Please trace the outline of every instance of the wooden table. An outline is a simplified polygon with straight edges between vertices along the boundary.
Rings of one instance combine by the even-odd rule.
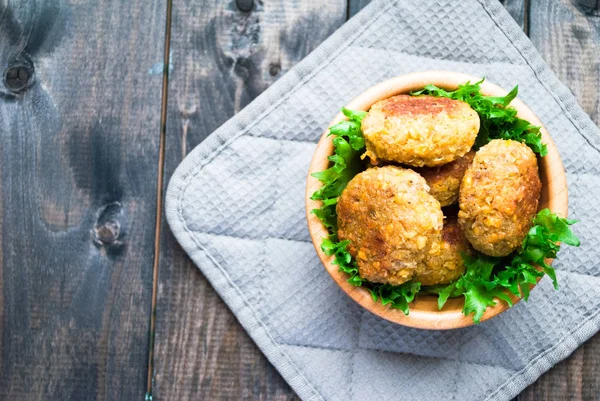
[[[6,70],[4,83],[0,85],[0,314],[0,400],[142,400],[149,390],[155,400],[289,400],[298,399],[241,328],[214,291],[177,244],[163,220],[162,201],[165,186],[177,165],[193,147],[267,88],[361,8],[369,0],[174,0],[172,5],[163,0],[56,0],[18,1],[0,0],[0,65]],[[505,0],[504,4],[553,69],[570,88],[593,120],[600,123],[600,17],[569,0]],[[517,398],[521,400],[600,400],[600,335],[595,336],[565,361],[557,365]]]

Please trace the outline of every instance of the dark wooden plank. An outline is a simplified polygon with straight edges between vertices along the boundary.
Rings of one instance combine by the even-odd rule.
[[[583,7],[585,11],[598,15],[598,11],[600,11],[600,0],[578,0],[579,4]]]
[[[149,74],[151,67],[163,59],[165,8],[162,0],[65,1],[61,0],[14,1],[0,0],[0,73],[12,66],[8,79],[0,83],[0,279],[0,357],[0,400],[142,400],[146,390],[147,354],[152,284],[152,254],[154,234],[158,147],[162,76]],[[29,88],[19,93],[13,92],[28,82],[27,76],[34,76]]]
[[[558,76],[573,92],[584,109],[596,123],[600,123],[600,17],[586,13],[584,9],[576,3],[570,0],[551,1],[547,0],[532,1],[531,12],[531,27],[530,37],[536,47],[553,70]]]
[[[600,401],[600,379],[598,375],[600,368],[600,335],[597,335],[587,342],[566,360],[561,362],[546,373],[519,395],[518,401],[556,401],[560,400],[579,401]]]
[[[350,18],[354,16],[355,15],[373,0],[348,0],[348,17]]]
[[[346,17],[346,0],[334,0],[315,2],[279,0],[252,4],[251,11],[245,12],[236,7],[236,1],[203,0],[183,0],[175,3],[173,11],[171,49],[174,68],[170,76],[165,174],[168,178],[187,152],[274,82],[342,24]],[[161,254],[155,351],[154,399],[159,401],[176,400],[290,400],[298,398],[254,344],[202,275],[180,248],[168,230],[163,230]],[[246,1],[238,0],[241,6],[246,7]]]
[[[527,22],[529,4],[530,0],[500,0],[500,1],[513,18],[519,25],[523,30],[527,32],[528,27]]]
[[[591,15],[582,7],[572,0],[536,0],[531,2],[530,29],[530,38],[550,66],[559,77],[573,92],[584,109],[596,123],[600,124],[600,18],[596,15]],[[544,401],[548,400],[596,401],[600,399],[600,334],[597,334],[569,358],[553,368],[520,395],[520,401]]]

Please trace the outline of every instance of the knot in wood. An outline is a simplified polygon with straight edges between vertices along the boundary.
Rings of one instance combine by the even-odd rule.
[[[254,0],[236,0],[236,5],[239,10],[243,12],[249,12],[253,10],[254,6]]]
[[[98,211],[98,216],[91,233],[93,242],[97,247],[109,250],[112,254],[120,249],[125,245],[123,239],[125,236],[125,223],[124,216],[121,204],[118,202],[114,202],[106,205]]]
[[[4,71],[4,84],[8,90],[14,93],[18,93],[23,91],[29,87],[32,81],[34,72],[33,63],[29,63],[20,61],[15,61]]]
[[[118,238],[120,229],[120,224],[115,221],[108,221],[103,224],[96,227],[96,233],[98,240],[104,244],[111,244],[115,242]]]
[[[281,69],[281,66],[277,63],[271,63],[269,67],[269,74],[272,76],[276,76],[280,73]]]
[[[587,12],[592,12],[595,10],[600,10],[600,1],[596,0],[578,0],[579,2]]]

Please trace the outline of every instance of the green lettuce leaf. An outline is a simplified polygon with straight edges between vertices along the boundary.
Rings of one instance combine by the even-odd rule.
[[[402,311],[405,315],[409,315],[409,303],[413,301],[416,295],[419,291],[421,287],[421,283],[417,282],[408,282],[398,286],[394,286],[387,284],[377,284],[369,283],[368,288],[375,302],[379,301],[384,305],[390,304],[391,307]]]
[[[530,286],[536,284],[538,279],[546,274],[553,281],[554,287],[558,289],[555,270],[545,262],[547,258],[556,258],[561,243],[579,247],[580,242],[569,226],[573,225],[576,221],[563,218],[553,213],[548,209],[543,209],[534,217],[532,226],[523,242],[522,246],[516,253],[505,258],[495,258],[479,253],[472,255],[463,255],[466,269],[465,273],[455,282],[442,289],[437,288],[433,291],[439,293],[438,306],[441,310],[449,297],[454,296],[464,296],[465,302],[463,313],[467,315],[472,314],[475,323],[479,323],[487,307],[492,306],[496,304],[495,298],[503,300],[512,306],[512,302],[505,292],[507,290],[516,296],[527,300],[529,296]]]
[[[350,181],[354,176],[366,168],[360,159],[360,154],[366,149],[361,129],[361,121],[367,113],[363,111],[350,110],[343,107],[342,111],[347,119],[329,128],[329,135],[333,136],[334,155],[330,156],[331,167],[323,171],[312,175],[322,182],[323,186],[312,195],[311,199],[322,201],[322,206],[312,211],[322,222],[329,231],[329,236],[322,240],[321,249],[326,255],[334,256],[334,264],[338,266],[339,270],[347,274],[349,283],[356,286],[363,286],[371,292],[374,300],[409,314],[409,303],[413,301],[421,286],[420,283],[411,282],[398,286],[393,286],[385,284],[370,283],[359,276],[356,262],[347,250],[350,241],[340,241],[337,237],[337,216],[336,211],[337,199]]]
[[[469,104],[479,115],[481,124],[481,129],[475,144],[476,148],[484,145],[493,139],[506,139],[515,140],[526,144],[536,153],[543,157],[547,154],[547,147],[542,142],[540,127],[532,125],[527,121],[517,117],[517,110],[509,105],[518,93],[518,86],[514,87],[506,96],[500,97],[483,96],[479,87],[483,80],[472,84],[468,82],[461,85],[455,91],[447,91],[434,85],[427,85],[421,90],[410,93],[415,96],[422,95],[429,95],[439,97],[444,97],[463,101]]]

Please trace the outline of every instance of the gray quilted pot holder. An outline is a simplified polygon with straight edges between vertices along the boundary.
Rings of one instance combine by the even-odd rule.
[[[496,0],[441,1],[427,0],[379,0],[350,21],[274,85],[189,154],[176,171],[167,190],[166,216],[175,236],[240,321],[244,328],[303,400],[509,400],[600,329],[600,216],[595,207],[600,197],[600,132],[548,68],[525,36]],[[528,303],[522,302],[500,316],[475,327],[446,331],[427,331],[400,327],[365,312],[342,292],[322,267],[310,240],[305,221],[304,199],[305,177],[316,142],[340,107],[375,83],[400,74],[434,69],[452,70],[486,78],[508,89],[518,83],[521,97],[542,120],[556,142],[567,170],[570,195],[570,217],[581,220],[574,228],[584,244],[579,248],[562,250],[556,266],[561,291],[555,292],[549,279],[544,278],[534,290]]]

